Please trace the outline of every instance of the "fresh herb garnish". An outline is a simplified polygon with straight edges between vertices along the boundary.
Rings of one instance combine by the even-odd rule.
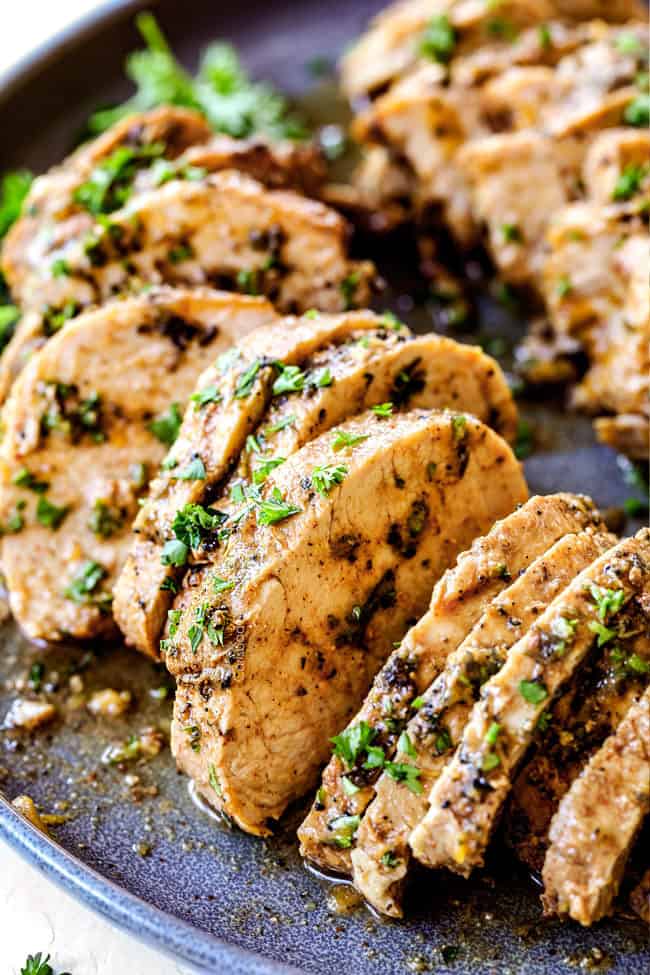
[[[227,591],[234,589],[234,582],[226,580],[217,576],[214,576],[212,581],[213,585],[213,591],[218,594]]]
[[[372,412],[376,414],[380,418],[387,418],[391,416],[393,412],[393,402],[385,402],[387,403],[377,404],[371,407]]]
[[[302,391],[305,385],[306,377],[305,373],[296,365],[287,365],[279,364],[280,374],[276,379],[273,385],[272,391],[274,396]]]
[[[622,589],[615,590],[599,586],[595,584],[591,584],[588,588],[591,595],[597,607],[599,619],[604,623],[610,615],[612,616],[619,612],[625,600],[625,591]]]
[[[603,623],[596,621],[589,621],[589,629],[597,635],[597,644],[599,649],[616,637],[616,631],[607,627]]]
[[[234,50],[230,45],[218,43],[210,45],[203,54],[197,75],[193,77],[177,62],[154,17],[148,12],[136,17],[136,24],[146,43],[146,48],[129,55],[126,64],[126,72],[137,88],[136,94],[122,105],[95,113],[87,123],[91,134],[102,132],[129,114],[146,111],[163,104],[171,104],[188,107],[203,113],[214,130],[240,139],[259,131],[274,139],[303,139],[308,134],[301,122],[290,113],[287,101],[268,84],[253,82],[242,67]]]
[[[109,506],[106,502],[101,499],[97,499],[94,504],[88,522],[88,526],[91,531],[98,536],[105,539],[109,538],[122,528],[124,521],[121,513],[117,510]]]
[[[342,430],[337,430],[332,437],[332,449],[337,452],[353,446],[366,440],[369,435],[355,435]]]
[[[94,603],[104,607],[110,606],[111,598],[109,594],[98,593],[98,587],[107,574],[106,569],[95,561],[86,561],[81,565],[64,591],[65,596],[78,604]]]
[[[38,480],[34,474],[26,467],[22,467],[12,478],[13,484],[21,488],[32,491],[39,494],[47,491],[49,487],[49,482]]]
[[[367,753],[368,748],[376,736],[376,730],[370,726],[362,719],[360,722],[351,726],[329,740],[334,744],[333,754],[342,759],[348,769],[354,768],[361,756]]]
[[[420,780],[421,772],[418,767],[408,763],[386,762],[384,766],[384,770],[387,775],[395,781],[399,783],[404,783],[411,792],[417,795],[424,793],[423,786]]]
[[[315,467],[311,476],[311,481],[315,490],[323,496],[327,496],[335,485],[341,484],[348,472],[348,468],[342,464],[336,465],[324,465]]]
[[[266,427],[264,431],[265,436],[270,436],[287,428],[294,425],[297,419],[295,414],[291,414]]]
[[[198,411],[207,404],[213,403],[217,404],[221,402],[223,397],[214,385],[211,385],[191,395],[190,399],[195,405],[194,409]]]
[[[69,506],[58,506],[48,501],[46,497],[42,495],[38,500],[36,510],[36,517],[40,524],[54,531],[58,529],[69,512]]]
[[[350,310],[354,308],[357,289],[360,282],[360,272],[352,272],[340,283],[340,291],[344,301],[344,310]]]
[[[547,698],[548,692],[545,686],[541,683],[534,681],[522,680],[519,684],[519,690],[522,697],[528,702],[534,705],[538,705]]]
[[[447,15],[442,14],[431,17],[426,29],[419,42],[419,54],[443,64],[448,63],[452,56],[456,45],[456,33]]]
[[[256,485],[262,484],[273,470],[285,462],[285,458],[279,457],[275,458],[264,459],[260,465],[254,469],[252,476],[253,482]]]
[[[625,108],[623,116],[625,122],[632,126],[646,128],[650,123],[650,95],[646,93],[642,93],[634,98]]]
[[[283,499],[279,489],[274,488],[270,496],[265,499],[260,499],[256,501],[257,509],[257,520],[260,525],[273,525],[290,517],[301,512],[301,508]]]
[[[239,399],[246,398],[250,395],[257,375],[262,365],[262,361],[258,359],[252,362],[239,376],[235,387],[234,396]]]
[[[134,179],[139,169],[149,166],[154,159],[162,155],[165,149],[163,143],[153,143],[148,145],[138,146],[122,145],[98,164],[92,172],[88,181],[78,187],[74,194],[75,202],[96,216],[100,214],[108,214],[122,207],[131,196]]]
[[[188,465],[173,475],[176,480],[191,480],[193,481],[206,479],[206,471],[205,466],[202,460],[199,456],[195,456]]]
[[[172,403],[167,411],[161,414],[150,422],[148,426],[149,431],[162,443],[168,446],[172,446],[178,436],[182,422],[182,418],[179,403]]]
[[[352,846],[353,839],[360,823],[360,817],[357,815],[344,815],[337,818],[330,822],[328,827],[334,832],[333,842],[340,848],[346,849]]]
[[[612,196],[613,201],[621,202],[630,200],[641,188],[642,183],[649,170],[649,166],[644,166],[637,164],[627,164],[619,176],[614,188]]]
[[[187,504],[176,513],[171,527],[176,538],[166,542],[163,548],[161,559],[163,565],[181,566],[186,564],[190,551],[198,549],[208,534],[220,526],[226,518],[224,514],[212,508],[206,508],[198,504]]]

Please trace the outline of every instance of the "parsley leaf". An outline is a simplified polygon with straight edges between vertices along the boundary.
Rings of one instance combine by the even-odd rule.
[[[269,498],[256,500],[258,510],[257,517],[258,523],[262,525],[273,525],[292,516],[301,512],[301,508],[291,503],[284,500],[279,490],[276,487]]]
[[[178,436],[182,422],[182,418],[179,403],[172,403],[167,412],[161,414],[149,423],[148,429],[159,441],[168,446],[172,446]]]
[[[342,464],[336,465],[324,465],[315,467],[312,473],[311,481],[315,490],[323,496],[327,496],[335,485],[341,484],[348,472],[348,468]]]
[[[273,385],[272,391],[274,396],[302,391],[305,385],[306,375],[298,366],[294,365],[282,366],[280,366],[281,371]]]
[[[456,43],[456,33],[447,15],[441,14],[431,18],[424,33],[420,39],[419,48],[419,53],[423,56],[442,64],[446,64],[452,57]]]
[[[0,185],[0,239],[4,236],[21,214],[23,202],[30,188],[33,178],[32,174],[26,170],[15,170],[4,173]]]
[[[368,435],[355,435],[342,430],[339,430],[334,433],[332,440],[332,449],[337,452],[343,449],[354,446],[368,439]]]
[[[358,724],[353,725],[346,729],[338,735],[334,736],[330,740],[334,746],[333,754],[342,759],[348,769],[352,768],[357,764],[358,760],[367,750],[376,736],[376,730],[370,726],[362,719]]]
[[[69,512],[69,506],[58,506],[48,501],[46,497],[40,496],[37,503],[36,514],[37,520],[45,527],[49,528],[53,531],[57,530]]]
[[[534,705],[539,704],[547,698],[548,692],[546,688],[543,684],[533,681],[522,680],[519,684],[519,691],[523,698],[528,702]]]
[[[64,590],[64,595],[69,599],[78,604],[94,603],[102,607],[108,607],[111,602],[111,595],[97,592],[98,586],[107,574],[106,569],[97,562],[89,560],[83,563],[74,575],[70,583]]]
[[[604,623],[609,616],[615,615],[621,608],[625,600],[625,591],[622,589],[617,590],[601,587],[595,584],[591,584],[588,588],[591,595],[597,607],[599,619]]]

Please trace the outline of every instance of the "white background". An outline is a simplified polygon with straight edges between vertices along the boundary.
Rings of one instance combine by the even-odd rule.
[[[68,971],[73,975],[186,975],[184,969],[110,927],[105,921],[79,905],[20,859],[16,854],[0,843],[0,970],[3,975],[18,975],[27,955],[38,952],[51,953],[54,972]],[[80,15],[99,5],[91,0],[8,0],[2,4],[2,25],[0,31],[0,71],[4,70],[26,53]]]

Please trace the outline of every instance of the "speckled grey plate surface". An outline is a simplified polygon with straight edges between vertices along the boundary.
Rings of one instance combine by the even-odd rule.
[[[332,889],[302,867],[293,838],[301,809],[291,810],[274,839],[264,842],[224,828],[194,803],[167,750],[149,764],[128,768],[138,782],[100,761],[105,747],[148,725],[166,726],[170,704],[153,698],[148,691],[164,684],[164,672],[120,647],[71,647],[46,652],[25,643],[9,622],[0,631],[0,724],[12,697],[7,683],[25,676],[34,660],[45,662],[44,684],[65,717],[31,740],[0,731],[0,787],[7,798],[28,792],[43,809],[70,817],[54,829],[52,842],[20,818],[0,795],[0,834],[47,874],[115,922],[205,972],[272,973],[300,970],[338,975],[395,975],[408,972],[436,972],[553,975],[587,966],[627,975],[650,971],[647,929],[625,915],[587,930],[542,919],[536,888],[498,844],[487,870],[468,884],[442,874],[421,874],[409,892],[406,923],[379,922],[363,908],[338,914]],[[0,88],[0,170],[21,164],[39,171],[62,157],[91,109],[127,94],[121,68],[124,57],[137,43],[130,16],[142,3],[113,2],[20,65]],[[219,36],[235,41],[250,69],[298,96],[313,84],[305,67],[313,57],[336,56],[382,4],[381,0],[302,0],[268,3],[171,0],[153,6],[180,56],[191,65],[200,46]],[[539,402],[523,406],[537,428],[538,449],[526,465],[531,490],[544,493],[560,489],[590,492],[602,506],[619,505],[631,492],[611,451],[594,445],[589,422]],[[107,686],[132,689],[137,706],[128,718],[101,722],[70,706],[69,676],[78,671],[87,692]],[[384,253],[382,267],[392,284],[386,299],[420,331],[432,325],[426,308],[409,313],[402,249],[400,266]],[[488,301],[481,304],[482,335],[512,335],[523,327]],[[327,117],[325,89],[309,95],[304,103]]]

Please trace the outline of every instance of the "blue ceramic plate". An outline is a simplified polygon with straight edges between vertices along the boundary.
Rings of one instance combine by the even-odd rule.
[[[406,923],[384,923],[350,901],[348,888],[329,886],[300,865],[294,837],[302,809],[292,809],[273,840],[263,841],[227,830],[193,801],[184,778],[176,773],[168,751],[135,772],[139,780],[130,784],[119,770],[100,763],[106,744],[123,740],[135,726],[166,724],[170,703],[153,700],[148,691],[164,683],[163,671],[121,647],[64,647],[45,653],[25,643],[10,623],[0,633],[0,722],[11,700],[6,683],[43,658],[46,686],[64,703],[69,676],[78,671],[88,691],[108,686],[131,688],[139,706],[134,719],[103,724],[78,711],[29,742],[0,732],[0,786],[7,799],[26,792],[48,811],[63,811],[69,817],[46,838],[18,816],[0,796],[0,834],[46,874],[120,926],[203,971],[241,973],[326,972],[330,975],[403,975],[407,972],[508,973],[555,975],[578,965],[602,964],[609,972],[633,975],[650,969],[647,930],[630,918],[618,918],[587,930],[542,919],[537,889],[499,844],[488,869],[468,884],[442,874],[421,874],[410,889]],[[125,55],[139,43],[131,19],[140,3],[112,1],[31,56],[0,83],[0,171],[21,164],[39,171],[65,156],[89,111],[128,94],[121,68]],[[381,0],[318,0],[221,3],[171,0],[152,5],[182,59],[192,66],[201,45],[220,36],[236,43],[249,69],[303,99],[306,110],[325,119],[337,110],[327,83],[315,90],[306,65],[316,57],[336,57],[381,5]],[[526,463],[532,491],[576,490],[591,493],[601,505],[618,505],[630,493],[612,452],[594,445],[590,424],[548,404],[524,407],[541,431],[539,451]],[[426,308],[404,314],[408,276],[389,252],[378,256],[392,287],[387,298],[419,331],[432,326]],[[485,300],[481,305],[481,330],[489,336],[520,333],[522,324]]]

